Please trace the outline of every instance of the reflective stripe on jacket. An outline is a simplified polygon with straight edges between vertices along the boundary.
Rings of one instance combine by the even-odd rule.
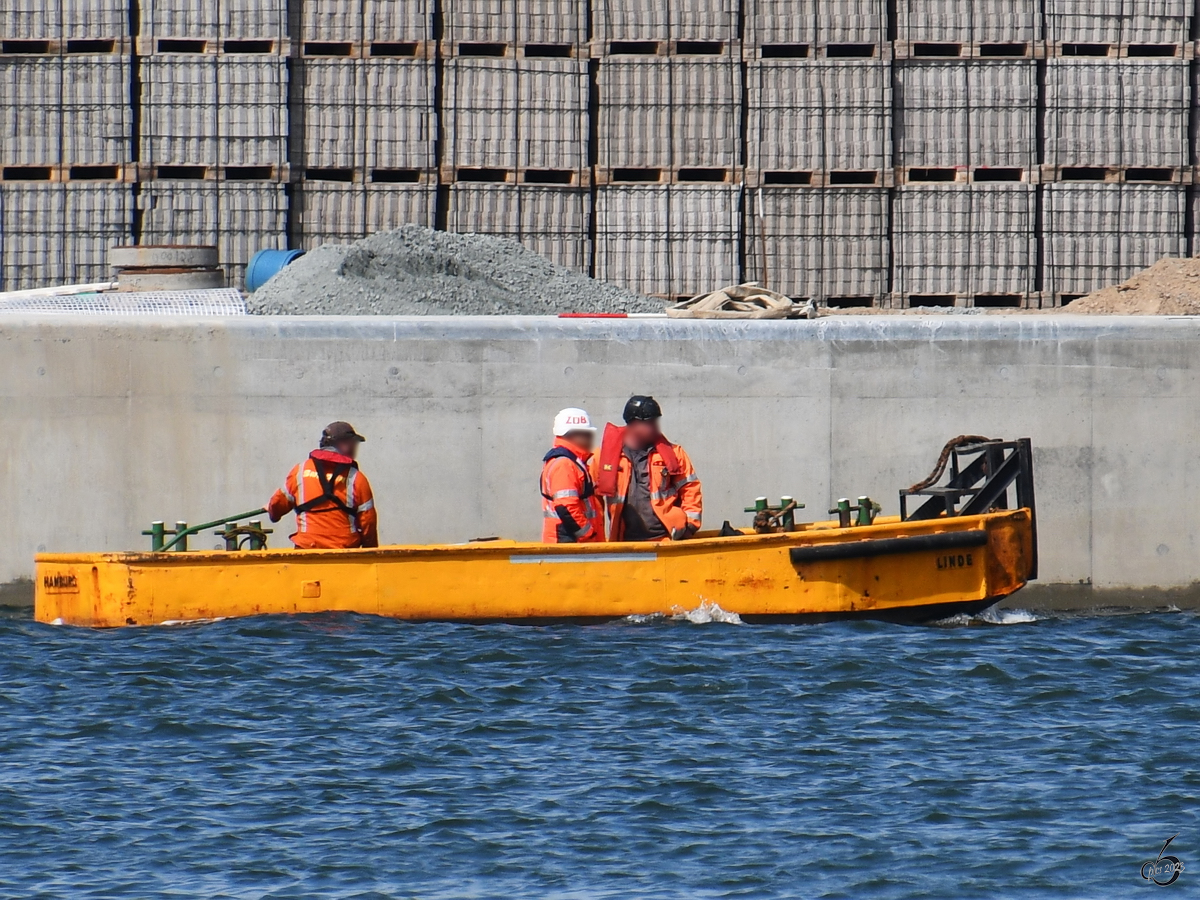
[[[297,514],[297,532],[290,536],[293,543],[299,549],[343,549],[378,546],[377,516],[370,484],[351,459],[329,450],[317,450],[289,473],[283,487],[273,495],[267,508],[272,521],[278,521],[292,509],[302,508]],[[333,496],[322,501],[324,490],[317,465],[318,459],[330,479]]]
[[[674,541],[688,537],[700,528],[702,519],[702,488],[690,458],[680,445],[669,444],[677,459],[677,470],[673,475],[657,446],[651,449],[648,458],[651,507]],[[632,463],[622,452],[619,456],[615,494],[605,498],[608,517],[608,540],[616,542],[623,539],[624,526],[623,517],[624,505],[632,475]],[[595,455],[590,462],[593,479],[598,480],[600,455]]]
[[[591,454],[561,436],[555,440],[554,448],[544,461],[540,482],[542,496],[543,520],[542,543],[573,543],[602,542],[604,538],[603,505],[594,492],[586,465]],[[567,451],[568,456],[555,451]]]

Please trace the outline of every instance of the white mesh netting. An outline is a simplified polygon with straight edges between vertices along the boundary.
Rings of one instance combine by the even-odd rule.
[[[244,299],[236,289],[209,289],[205,290],[146,292],[116,292],[70,295],[6,298],[0,293],[0,313],[56,313],[106,315],[119,314],[165,316],[243,316],[247,314]]]

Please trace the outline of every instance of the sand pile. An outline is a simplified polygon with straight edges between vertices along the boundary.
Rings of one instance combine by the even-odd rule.
[[[248,298],[247,309],[255,314],[329,315],[543,315],[564,312],[662,312],[664,303],[560,267],[513,241],[493,236],[439,232],[413,224],[393,231],[380,233],[348,245],[323,245],[295,261]]]
[[[1200,259],[1164,258],[1119,285],[1107,287],[1071,303],[1062,310],[1069,313],[1139,315],[1200,315]]]

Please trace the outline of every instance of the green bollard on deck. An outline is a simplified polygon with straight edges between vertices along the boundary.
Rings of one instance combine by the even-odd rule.
[[[237,551],[239,538],[236,525],[232,523],[226,523],[221,532],[218,533],[224,541],[226,551]]]
[[[248,524],[251,529],[253,529],[249,539],[249,550],[262,550],[266,548],[266,542],[265,535],[267,532],[263,529],[262,520],[251,520]]]
[[[144,530],[140,533],[151,537],[151,548],[152,552],[158,552],[162,551],[165,541],[165,522],[158,520],[152,522],[149,530]]]
[[[790,532],[795,530],[795,510],[794,508],[782,513],[781,524],[782,530],[786,532]],[[780,497],[780,505],[781,509],[785,509],[794,502],[794,498],[785,495]]]

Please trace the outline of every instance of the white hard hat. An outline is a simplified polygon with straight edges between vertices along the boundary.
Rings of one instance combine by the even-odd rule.
[[[596,428],[591,423],[589,415],[585,410],[578,408],[567,408],[560,411],[556,416],[554,422],[554,436],[561,437],[571,432],[578,431],[596,432]]]

